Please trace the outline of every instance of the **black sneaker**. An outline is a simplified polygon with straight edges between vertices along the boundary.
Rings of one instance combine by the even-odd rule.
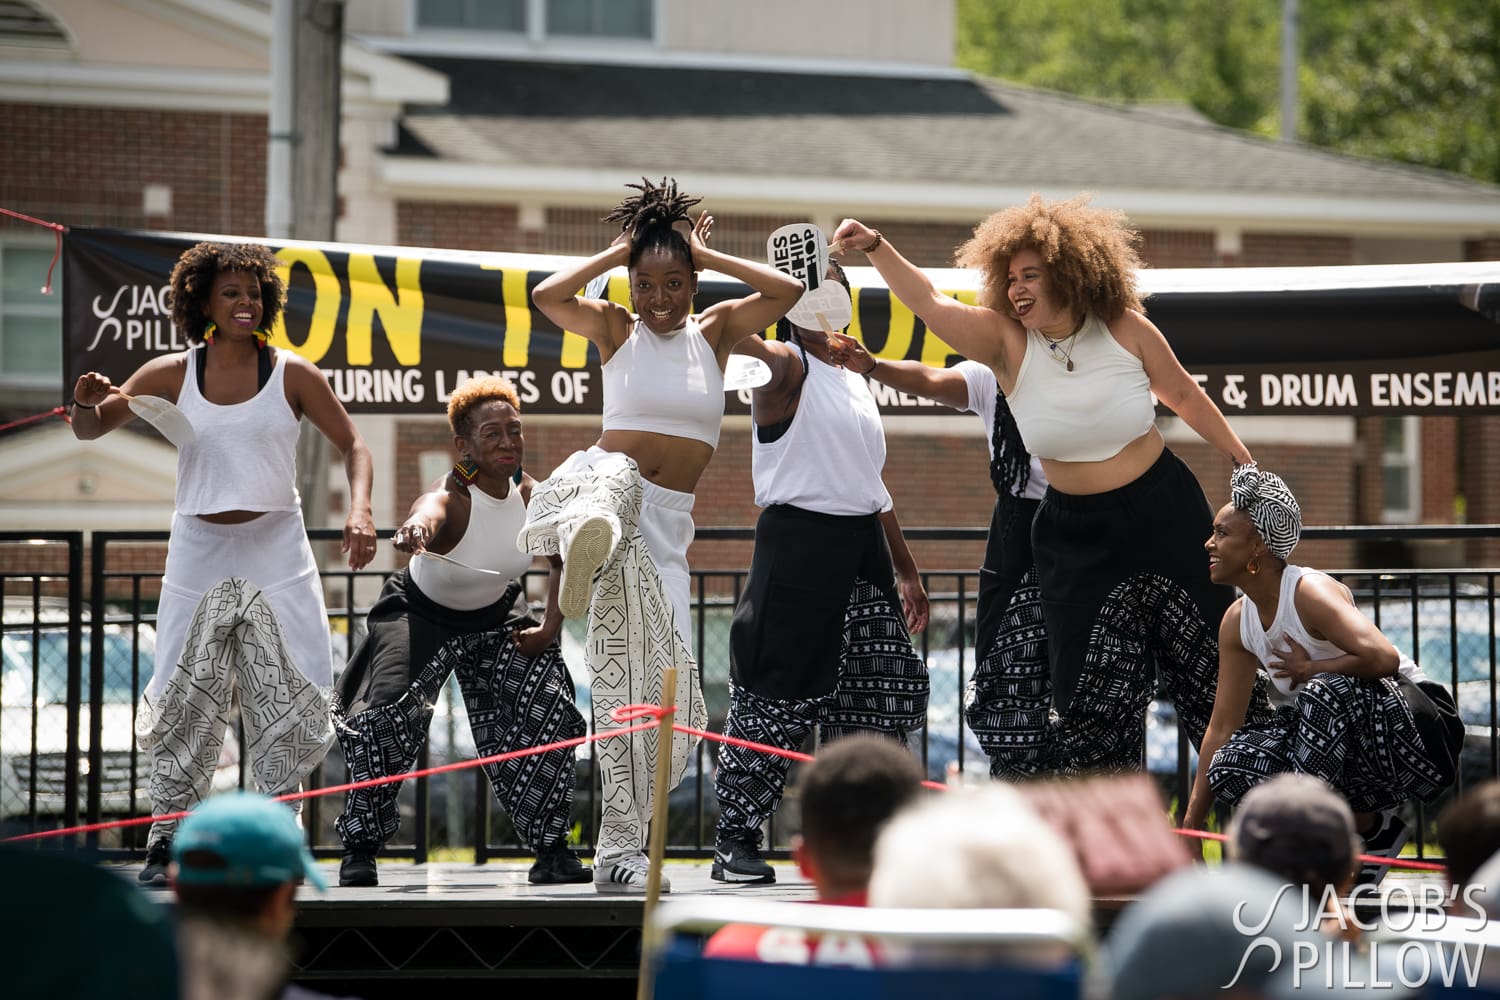
[[[593,877],[592,870],[581,863],[576,854],[563,844],[555,848],[538,852],[536,860],[528,872],[528,882],[537,885],[578,884],[591,882]]]
[[[710,878],[719,881],[744,884],[773,884],[776,880],[775,869],[761,857],[759,847],[748,836],[719,842],[716,847]]]
[[[1396,811],[1392,811],[1382,815],[1376,830],[1364,839],[1363,854],[1393,859],[1398,858],[1402,849],[1410,838],[1411,829]],[[1367,861],[1362,864],[1356,878],[1356,885],[1378,885],[1389,870],[1390,865]]]
[[[341,861],[338,884],[342,887],[371,887],[379,885],[376,860],[376,851],[365,849],[349,849]]]
[[[171,840],[159,840],[149,845],[143,869],[138,876],[138,880],[146,886],[156,888],[166,888],[168,884],[168,867],[171,861]]]

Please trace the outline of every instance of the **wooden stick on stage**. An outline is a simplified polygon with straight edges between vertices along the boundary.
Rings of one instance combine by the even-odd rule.
[[[659,898],[666,836],[672,742],[674,735],[672,728],[676,709],[677,668],[668,666],[663,672],[662,699],[664,710],[659,718],[654,776],[652,812],[649,840],[649,868],[646,896],[642,914],[642,933],[641,960],[638,975],[637,1000],[649,1000],[649,964],[656,945],[651,938],[651,918]]]

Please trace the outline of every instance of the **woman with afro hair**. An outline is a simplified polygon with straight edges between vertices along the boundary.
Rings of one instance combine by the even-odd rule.
[[[194,438],[179,448],[175,507],[158,610],[154,670],[137,718],[137,737],[151,756],[150,794],[154,816],[184,812],[207,794],[237,690],[248,757],[256,785],[270,796],[294,791],[331,745],[331,649],[320,574],[307,538],[296,483],[295,446],[304,415],[342,456],[351,492],[342,546],[352,570],[370,563],[377,543],[370,508],[372,461],[363,439],[316,365],[267,341],[284,305],[285,287],[272,252],[262,245],[204,242],[189,248],[175,264],[170,281],[173,322],[193,346],[146,362],[117,389],[103,373],[87,372],[75,382],[72,427],[78,439],[93,440],[131,421],[128,396],[151,395],[173,401],[194,427]],[[175,821],[158,819],[150,831],[143,883],[164,885]]]
[[[619,224],[621,233],[604,251],[548,277],[533,291],[533,301],[552,324],[587,338],[600,353],[603,387],[603,430],[595,446],[566,458],[534,492],[521,544],[536,554],[560,554],[563,562],[559,607],[566,618],[588,616],[591,684],[596,724],[606,724],[609,710],[632,703],[662,704],[662,668],[679,667],[676,705],[690,717],[705,717],[696,666],[690,655],[688,548],[692,540],[694,490],[717,446],[724,408],[723,370],[736,344],[776,323],[801,297],[802,283],[767,266],[720,253],[706,245],[714,220],[705,212],[693,224],[688,212],[699,200],[683,195],[669,178],[656,185],[645,179],[604,221]],[[644,849],[656,749],[654,731],[600,743],[603,807],[594,867],[595,886],[600,892],[644,893],[647,871]],[[698,272],[707,267],[749,286],[750,295],[717,303],[699,315],[692,314]],[[579,294],[579,290],[621,265],[628,269],[632,308]],[[694,741],[679,733],[671,745],[672,782],[681,780]]]
[[[834,240],[867,255],[897,297],[959,353],[992,369],[1029,452],[1040,459],[1049,483],[1031,529],[1048,649],[1048,664],[1026,655],[1001,660],[1015,698],[1012,772],[1034,773],[1132,769],[1143,763],[1143,712],[1154,691],[1149,663],[1153,660],[1195,744],[1201,740],[1211,712],[1217,664],[1216,626],[1233,596],[1229,588],[1209,583],[1202,543],[1213,518],[1201,487],[1185,464],[1168,450],[1154,422],[1158,399],[1237,466],[1252,457],[1213,402],[1182,367],[1161,332],[1145,317],[1136,284],[1136,235],[1120,213],[1096,208],[1082,195],[1054,203],[1038,197],[990,216],[958,251],[958,264],[983,272],[979,305],[970,305],[943,294],[878,232],[851,218],[840,225]]]

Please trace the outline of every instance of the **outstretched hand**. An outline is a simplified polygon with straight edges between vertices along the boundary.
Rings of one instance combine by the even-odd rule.
[[[840,245],[840,256],[845,252],[852,249],[857,250],[861,248],[868,247],[875,241],[875,232],[858,220],[845,218],[834,232],[832,242]]]
[[[843,367],[858,374],[867,374],[874,366],[875,360],[858,340],[842,332],[832,331],[827,334],[827,351],[830,363]]]

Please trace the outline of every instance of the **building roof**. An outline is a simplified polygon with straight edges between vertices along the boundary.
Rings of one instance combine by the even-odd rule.
[[[820,176],[841,181],[1037,189],[1155,192],[1162,195],[1265,196],[1378,200],[1489,207],[1494,217],[1466,220],[1483,228],[1500,225],[1500,188],[1460,176],[1255,136],[1159,107],[1104,103],[973,76],[949,74],[924,77],[700,68],[603,65],[520,60],[407,56],[449,78],[450,102],[442,108],[410,108],[394,156],[493,167],[665,172],[745,177]]]

